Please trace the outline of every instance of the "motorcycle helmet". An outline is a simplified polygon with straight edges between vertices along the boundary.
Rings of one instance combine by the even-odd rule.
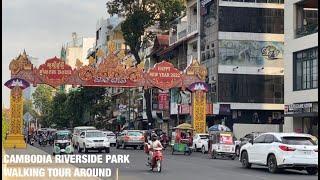
[[[157,136],[158,137],[155,133],[151,135],[151,140],[153,141],[157,140]]]

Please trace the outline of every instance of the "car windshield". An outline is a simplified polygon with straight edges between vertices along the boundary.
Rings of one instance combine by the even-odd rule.
[[[209,135],[199,135],[200,137],[200,139],[208,139],[209,137]]]
[[[310,137],[282,137],[282,143],[292,145],[316,145],[316,141],[315,143]]]
[[[87,132],[87,135],[85,136],[90,137],[104,137],[105,135],[101,132]]]
[[[143,135],[142,132],[138,131],[129,131],[128,134],[128,136],[142,136]]]
[[[62,134],[58,133],[55,135],[55,139],[58,140],[70,140],[71,138],[70,134],[66,133],[60,133]]]

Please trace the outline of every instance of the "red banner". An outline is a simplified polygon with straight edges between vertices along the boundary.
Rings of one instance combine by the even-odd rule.
[[[179,114],[190,114],[190,109],[191,109],[189,104],[182,104],[180,105],[179,106]]]
[[[213,114],[213,105],[211,104],[207,104],[206,109],[207,107],[206,114],[212,115],[210,114]]]
[[[158,98],[159,106],[159,110],[168,110],[169,108],[169,98],[168,93],[159,93]]]
[[[51,59],[50,59],[45,62],[45,64],[40,65],[39,69],[37,70],[40,77],[46,84],[56,87],[57,86],[64,84],[68,78],[72,75],[73,71],[70,65],[65,64],[65,61],[63,61],[55,57]]]
[[[181,76],[183,74],[170,63],[165,61],[161,61],[163,62],[158,63],[153,67],[155,68],[151,68],[147,74],[151,83],[152,84],[157,87],[164,90],[167,90],[176,86],[180,84],[182,79]]]

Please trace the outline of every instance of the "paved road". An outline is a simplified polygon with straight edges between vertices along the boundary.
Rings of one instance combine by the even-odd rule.
[[[191,156],[177,155],[171,155],[170,151],[166,150],[164,157],[163,170],[161,173],[152,172],[148,171],[148,167],[145,166],[146,156],[142,150],[125,149],[125,150],[112,148],[110,154],[130,154],[130,164],[123,164],[119,165],[111,164],[73,164],[78,167],[90,167],[119,168],[119,180],[193,180],[197,179],[202,180],[314,180],[318,179],[318,176],[312,176],[308,175],[303,171],[297,171],[287,170],[278,174],[270,174],[265,167],[253,166],[252,169],[246,169],[242,168],[240,162],[237,160],[210,159],[206,154],[204,155],[199,152],[192,153]],[[40,148],[48,153],[52,154],[52,147],[46,146],[48,147]],[[93,151],[88,153],[98,153]]]

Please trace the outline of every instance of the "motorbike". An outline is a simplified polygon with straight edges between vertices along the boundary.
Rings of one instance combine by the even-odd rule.
[[[48,139],[50,147],[51,146],[54,144],[54,138],[50,136]]]
[[[168,144],[168,139],[166,135],[162,135],[160,138],[160,141],[164,148],[165,150]]]
[[[36,139],[32,138],[30,140],[30,145],[32,145],[33,146],[35,142],[35,140]]]
[[[151,161],[152,162],[147,164],[150,168],[150,169],[152,172],[155,167],[156,169],[156,171],[160,173],[162,169],[162,163],[163,157],[162,148],[154,148],[153,151],[153,155]],[[147,146],[145,150],[146,154],[147,153],[150,151],[150,144],[147,144]]]
[[[46,146],[47,144],[47,138],[40,137],[39,140],[39,145],[42,146]]]

